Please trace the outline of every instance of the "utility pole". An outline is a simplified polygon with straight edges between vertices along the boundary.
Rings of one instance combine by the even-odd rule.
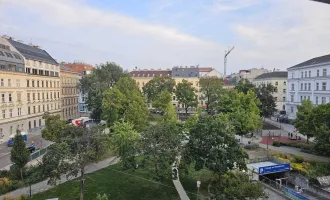
[[[227,51],[225,51],[224,60],[224,77],[226,77],[226,69],[227,61],[227,57],[231,52],[234,48],[234,45],[232,48]]]

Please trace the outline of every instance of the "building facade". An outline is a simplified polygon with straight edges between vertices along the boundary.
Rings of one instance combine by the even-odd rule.
[[[287,75],[288,73],[284,71],[277,71],[273,72],[265,73],[256,77],[253,82],[256,86],[259,86],[263,84],[268,84],[268,83],[274,86],[275,88],[273,95],[275,99],[276,103],[276,109],[279,111],[285,110],[285,106],[287,89]]]
[[[205,77],[214,77],[223,78],[223,75],[219,72],[213,68],[199,68],[199,76],[200,78]]]
[[[324,55],[326,56],[317,57],[304,62],[294,66],[287,69],[288,71],[288,77],[286,110],[289,119],[295,119],[297,111],[297,105],[301,105],[302,100],[310,100],[314,106],[315,105],[325,104],[330,102],[330,55]]]
[[[17,129],[25,131],[29,131],[32,129],[42,127],[44,124],[42,117],[45,112],[52,114],[60,114],[60,81],[59,77],[60,73],[59,67],[56,61],[44,50],[37,46],[25,44],[21,41],[17,41],[7,36],[0,37],[0,82],[1,104],[0,133],[0,138],[2,142],[8,140],[10,135],[16,132]]]
[[[84,63],[85,62],[76,61],[72,63],[68,63],[64,64],[64,66],[70,68],[83,76],[91,74],[91,72],[96,68],[92,66],[92,65]],[[88,114],[89,113],[88,108],[86,102],[88,94],[87,94],[80,92],[78,98],[79,110],[82,115],[84,114]]]
[[[254,68],[247,70],[240,70],[237,77],[237,82],[241,80],[242,79],[246,79],[250,81],[251,82],[258,76],[264,73],[270,72],[268,70],[263,68],[260,69]]]
[[[68,67],[64,66],[65,65],[60,65],[61,75],[61,90],[62,112],[61,116],[63,120],[71,120],[80,117],[79,106],[79,93],[78,86],[81,75],[77,72]]]

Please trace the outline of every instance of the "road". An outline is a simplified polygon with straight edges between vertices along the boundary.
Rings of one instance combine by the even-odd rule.
[[[28,136],[27,146],[31,144],[32,141],[34,141],[37,149],[38,148],[39,148],[48,146],[50,143],[51,142],[43,139],[42,140],[41,133],[41,129],[37,129],[29,133]],[[12,164],[10,160],[10,155],[11,147],[7,147],[7,142],[3,142],[5,143],[0,144],[0,169],[1,169],[11,164]]]

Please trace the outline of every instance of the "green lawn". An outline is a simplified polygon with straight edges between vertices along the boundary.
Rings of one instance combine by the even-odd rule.
[[[152,174],[141,168],[135,171],[123,171],[126,173],[132,174],[132,176],[111,170],[112,169],[121,171],[121,164],[116,164],[103,169],[88,175],[86,180],[85,189],[85,200],[95,200],[97,193],[103,194],[107,194],[110,200],[156,200],[179,200],[178,194],[171,180],[166,181],[164,184],[170,186],[169,187],[149,181],[152,180]],[[33,196],[32,200],[43,200],[57,197],[61,200],[75,200],[79,199],[79,182],[74,180],[60,185],[50,190],[39,193]],[[142,177],[148,180],[144,180],[136,177]]]

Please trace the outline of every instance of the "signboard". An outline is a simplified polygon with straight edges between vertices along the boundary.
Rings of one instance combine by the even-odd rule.
[[[201,182],[202,181],[197,181],[197,188],[200,188]]]
[[[273,173],[287,171],[291,170],[290,169],[290,163],[284,163],[286,164],[281,164],[270,166],[260,167],[258,173],[259,175]]]
[[[286,188],[284,188],[284,194],[288,197],[293,200],[309,200],[309,199],[302,195],[297,193],[294,191],[290,189]]]

